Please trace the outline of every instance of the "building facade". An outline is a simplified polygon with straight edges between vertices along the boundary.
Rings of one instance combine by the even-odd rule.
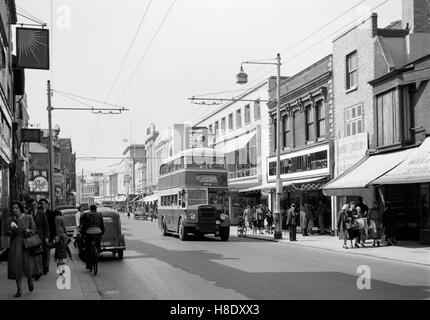
[[[235,101],[224,105],[196,123],[194,127],[203,127],[208,129],[208,146],[225,153],[227,162],[229,194],[230,201],[229,208],[230,216],[233,224],[237,223],[247,205],[254,205],[269,202],[270,193],[263,188],[267,183],[267,158],[269,154],[269,119],[267,106],[269,86],[269,81],[266,80],[243,94]]]
[[[280,137],[276,136],[277,114],[276,79],[271,78],[269,86],[270,140],[270,156],[268,160],[268,181],[274,193],[276,188],[276,156],[277,138],[280,139],[281,164],[280,171],[283,188],[281,199],[281,208],[287,210],[293,202],[300,206],[309,205],[315,210],[323,203],[329,209],[331,205],[330,200],[324,196],[321,189],[323,185],[329,181],[333,175],[334,161],[333,157],[334,123],[333,86],[333,57],[329,55],[295,75],[281,82],[281,119]],[[324,230],[331,227],[332,221],[328,210],[324,218],[324,226],[319,226]],[[282,228],[286,228],[284,221]]]
[[[337,196],[337,210],[342,203],[352,200],[361,201],[368,206],[382,209],[390,207],[397,220],[398,234],[400,240],[418,240],[429,243],[430,225],[428,219],[429,188],[430,174],[424,165],[416,174],[419,166],[430,161],[427,155],[430,116],[428,106],[430,102],[428,82],[430,78],[429,67],[430,43],[430,4],[428,0],[405,1],[402,2],[403,12],[402,21],[397,21],[382,29],[378,28],[375,14],[334,41],[336,122],[337,145],[342,145],[344,139],[350,139],[349,148],[337,148],[337,158],[341,159],[351,150],[353,161],[336,163],[338,176],[324,188],[326,195]],[[356,84],[351,88],[347,88],[349,83]],[[407,168],[406,178],[401,178]],[[360,90],[364,91],[359,95],[354,95]]]

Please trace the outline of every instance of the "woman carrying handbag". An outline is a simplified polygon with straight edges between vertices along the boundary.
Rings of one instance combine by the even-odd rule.
[[[31,215],[25,215],[23,205],[19,202],[14,202],[11,209],[12,215],[7,224],[7,233],[10,237],[10,245],[8,259],[8,279],[16,281],[17,287],[17,292],[14,297],[20,297],[22,293],[22,278],[27,276],[28,282],[28,288],[31,293],[34,289],[33,280],[32,278],[38,270],[36,257],[31,255],[29,251],[25,250],[24,243],[26,238],[28,238],[36,233],[36,226]]]

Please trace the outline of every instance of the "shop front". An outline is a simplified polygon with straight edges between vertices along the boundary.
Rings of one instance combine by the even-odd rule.
[[[400,240],[410,240],[419,241],[423,244],[430,245],[430,211],[429,207],[430,199],[430,138],[427,138],[419,147],[406,150],[407,156],[401,164],[377,179],[372,181],[372,185],[379,187],[382,191],[385,202],[390,202],[395,209],[397,214],[398,235]]]
[[[283,190],[281,197],[281,210],[288,210],[292,203],[297,203],[301,208],[305,205],[310,206],[315,212],[320,206],[324,208],[324,229],[328,229],[332,224],[331,219],[331,205],[330,198],[325,196],[322,191],[322,187],[330,180],[331,155],[329,142],[317,146],[308,148],[290,153],[281,155],[281,167],[280,167]],[[276,198],[274,193],[276,188],[276,157],[271,157],[268,161],[269,173],[268,178],[269,184],[262,189],[272,189],[272,196],[270,197],[271,207],[274,208]]]
[[[353,167],[323,187],[324,194],[328,196],[347,197],[346,200],[360,200],[370,207],[375,200],[384,206],[389,202],[397,218],[398,240],[404,240],[419,241],[424,244],[430,244],[430,223],[429,210],[430,188],[430,139],[428,138],[421,146],[393,152],[381,153],[367,156]]]

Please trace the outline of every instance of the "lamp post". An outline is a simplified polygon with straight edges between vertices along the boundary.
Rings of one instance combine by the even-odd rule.
[[[276,62],[253,62],[251,61],[243,62],[239,73],[237,76],[237,84],[246,84],[248,81],[248,75],[244,72],[243,68],[243,64],[254,64],[273,65],[277,65],[277,90],[276,94],[277,98],[277,106],[276,145],[276,194],[274,215],[275,227],[274,239],[282,239],[282,227],[280,201],[282,190],[282,182],[280,172],[280,113],[281,105],[280,100],[281,78],[281,58],[279,52],[277,55]]]

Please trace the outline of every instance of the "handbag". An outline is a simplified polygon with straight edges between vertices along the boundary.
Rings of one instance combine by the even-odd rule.
[[[27,250],[31,256],[37,256],[43,253],[43,250],[41,245],[33,247],[32,247],[28,249]]]
[[[32,235],[32,236],[26,238],[25,237],[23,241],[24,247],[27,251],[28,250],[35,247],[41,247],[42,243],[41,239],[36,235]]]

